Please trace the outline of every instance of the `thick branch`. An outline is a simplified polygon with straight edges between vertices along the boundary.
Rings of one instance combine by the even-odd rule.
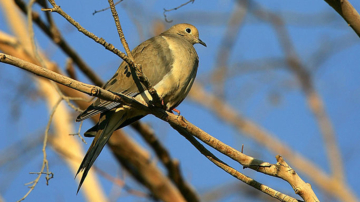
[[[246,155],[238,151],[216,139],[189,122],[188,122],[181,116],[177,116],[158,108],[149,108],[135,100],[121,94],[117,95],[97,87],[82,83],[58,74],[49,70],[21,60],[17,58],[1,53],[0,54],[0,62],[2,62],[16,66],[40,76],[54,81],[61,84],[88,94],[93,95],[102,99],[128,104],[141,110],[143,110],[154,115],[159,118],[167,122],[180,133],[184,135],[193,135],[205,143],[229,157],[238,162],[245,167],[247,167],[271,176],[281,177],[277,174],[278,167],[274,165],[254,158]]]
[[[360,16],[356,9],[354,8],[348,0],[325,0],[331,7],[338,12],[338,14],[342,16],[343,18],[354,31],[360,38]]]

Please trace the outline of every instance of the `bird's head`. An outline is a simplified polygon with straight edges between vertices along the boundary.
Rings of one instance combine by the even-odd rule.
[[[199,33],[196,27],[190,24],[185,24],[179,24],[175,25],[168,29],[165,33],[170,34],[175,34],[179,35],[183,37],[192,44],[194,45],[194,44],[198,43],[206,47],[206,45],[199,37]]]

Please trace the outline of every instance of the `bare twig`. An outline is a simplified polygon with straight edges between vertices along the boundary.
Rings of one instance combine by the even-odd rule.
[[[111,6],[104,8],[105,9],[96,10],[91,14],[95,15],[97,13],[105,11],[111,8],[109,7]],[[116,2],[115,2],[114,6],[115,4],[115,6],[122,2],[124,0],[120,0]]]
[[[171,12],[169,11],[177,10],[182,7],[190,3],[194,3],[196,1],[194,0],[189,0],[189,1],[185,3],[180,5],[180,6],[170,9],[165,9],[164,7],[164,11],[163,14],[166,22],[171,23],[174,21],[172,20],[168,20],[166,14],[166,12]]]
[[[74,136],[78,136],[81,140],[83,143],[87,144],[87,143],[83,137],[82,136],[80,132],[82,127],[83,121],[81,121],[79,127],[78,132],[74,134],[68,134]]]
[[[62,99],[59,99],[57,103],[54,106],[49,118],[48,123],[46,127],[43,143],[43,149],[42,147],[43,155],[43,161],[42,166],[40,170],[40,172],[36,173],[39,176],[33,181],[29,183],[33,185],[31,185],[29,190],[18,202],[25,200],[26,197],[32,192],[39,181],[40,178],[42,174],[45,174],[46,176],[47,183],[48,185],[48,180],[52,178],[53,177],[53,173],[49,172],[47,156],[46,151],[46,147],[48,138],[48,134],[52,120],[53,117],[59,104],[61,103]],[[45,166],[47,171],[48,172],[44,172]]]

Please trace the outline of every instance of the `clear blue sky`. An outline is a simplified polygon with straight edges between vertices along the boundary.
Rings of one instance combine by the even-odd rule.
[[[286,1],[276,0],[272,1],[255,1],[259,5],[284,17],[292,40],[300,59],[312,73],[315,87],[324,101],[326,111],[330,117],[342,155],[347,183],[359,197],[360,180],[358,174],[360,153],[358,152],[360,124],[360,56],[360,46],[359,39],[342,18],[326,3],[320,0]],[[239,33],[228,63],[233,73],[225,85],[226,89],[225,99],[241,114],[264,128],[290,147],[305,156],[327,172],[330,171],[321,135],[317,124],[306,103],[305,97],[293,75],[281,65],[268,70],[243,70],[241,64],[247,61],[260,61],[264,58],[283,58],[284,56],[274,31],[270,25],[248,13]],[[0,64],[0,102],[2,106],[0,120],[0,133],[2,137],[0,144],[0,194],[6,202],[20,199],[29,189],[23,185],[36,177],[27,173],[39,171],[42,159],[41,145],[19,158],[3,165],[2,161],[8,154],[2,152],[15,143],[31,136],[36,137],[43,133],[50,114],[41,98],[20,94],[17,89],[32,83],[31,78],[23,71],[11,66]],[[212,90],[209,74],[216,68],[215,63],[221,38],[234,5],[234,1],[197,1],[178,10],[167,14],[169,19],[173,19],[173,24],[184,22],[193,24],[198,27],[201,39],[208,44],[207,48],[195,44],[200,60],[198,81],[204,84],[208,90]],[[203,156],[187,141],[167,124],[149,115],[142,121],[150,123],[173,157],[180,160],[184,176],[191,182],[199,193],[204,193],[220,185],[237,181],[214,165]],[[239,150],[244,143],[247,154],[271,163],[276,163],[274,155],[224,122],[201,106],[189,100],[185,100],[178,108],[188,120],[222,141]],[[164,8],[170,9],[186,1],[127,1],[120,4],[117,8],[125,34],[131,49],[152,35],[150,29],[155,20],[164,21],[162,13]],[[57,2],[61,7],[84,27],[122,50],[110,10],[92,16],[92,12],[108,6],[107,1],[72,1],[66,0]],[[98,74],[104,80],[109,79],[117,69],[120,59],[78,32],[66,21],[54,13],[56,22],[66,39]],[[43,178],[26,201],[84,201],[83,195],[75,195],[77,185],[73,175],[55,153],[48,149],[50,169],[56,174],[47,187]],[[215,152],[220,158],[248,176],[282,192],[298,198],[286,182],[260,174],[248,169],[244,170],[237,164]],[[59,66],[64,67],[67,57],[37,29],[36,34],[39,44]],[[109,170],[109,174],[115,176],[120,169],[106,147],[95,164],[103,170]],[[0,30],[10,33],[3,15],[0,19]],[[321,202],[329,198],[314,185],[314,189]],[[110,182],[100,177],[105,190],[108,195],[112,187]],[[119,201],[140,201],[129,194],[122,195]],[[320,50],[330,52],[329,57],[323,59],[317,54]],[[134,131],[127,128],[125,130],[147,147]],[[131,180],[127,180],[128,185],[136,189],[143,189]],[[359,12],[360,1],[350,1]],[[143,30],[140,36],[134,22],[139,23]],[[221,201],[239,201],[234,195]],[[90,122],[84,122],[83,131],[91,126]],[[270,101],[273,96],[279,100],[274,104]],[[242,201],[251,201],[245,196],[241,196]],[[35,90],[34,85],[28,85],[29,90]],[[80,80],[88,82],[83,76],[79,75]],[[313,183],[306,178],[302,176],[305,181]]]

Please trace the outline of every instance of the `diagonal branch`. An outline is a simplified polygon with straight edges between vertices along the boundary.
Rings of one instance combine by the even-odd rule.
[[[180,133],[186,135],[193,135],[205,143],[227,156],[238,162],[243,166],[271,176],[279,177],[285,180],[291,184],[297,194],[298,194],[305,199],[309,197],[316,198],[310,187],[296,174],[292,173],[292,178],[287,174],[279,175],[279,169],[277,165],[271,164],[246,155],[223,143],[217,139],[211,136],[194,125],[184,119],[184,117],[175,115],[158,108],[149,108],[142,104],[126,96],[120,94],[118,95],[100,88],[86,84],[77,81],[58,74],[49,70],[21,60],[11,56],[1,53],[0,54],[0,62],[10,64],[31,72],[42,77],[47,78],[64,85],[88,94],[93,95],[102,99],[117,102],[121,102],[145,111],[145,112],[150,113],[167,122],[176,130]],[[231,174],[235,172],[235,170],[228,172]],[[303,190],[303,192],[299,192],[296,190]],[[310,192],[304,190],[311,190]]]
[[[220,160],[208,150],[201,144],[190,134],[184,133],[179,133],[182,135],[194,146],[198,149],[199,153],[200,152],[213,163],[217,166],[222,169],[226,172],[238,179],[256,189],[277,199],[281,201],[286,201],[290,202],[298,201],[298,200],[280,192],[260,183],[253,179],[239,172],[225,163]]]
[[[325,0],[337,13],[343,17],[343,18],[359,37],[360,37],[360,16],[358,12],[357,11],[348,0]]]

